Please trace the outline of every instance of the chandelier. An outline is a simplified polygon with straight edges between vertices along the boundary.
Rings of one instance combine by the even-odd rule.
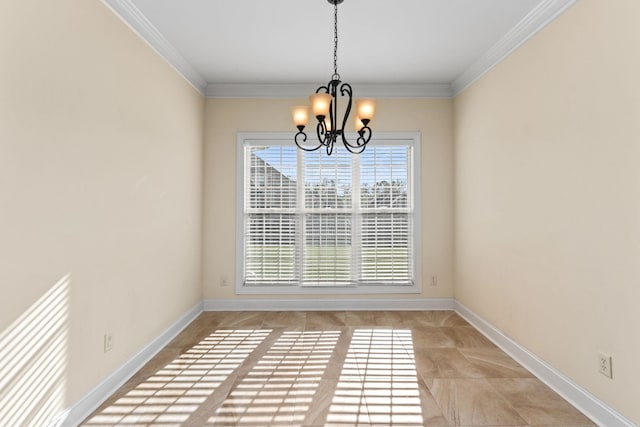
[[[315,151],[322,147],[326,148],[327,154],[331,155],[335,144],[339,138],[350,153],[359,154],[363,152],[367,144],[371,140],[372,132],[369,125],[375,111],[375,102],[371,99],[361,99],[356,102],[357,115],[355,117],[355,127],[357,134],[357,138],[355,142],[348,141],[345,134],[345,129],[352,107],[352,88],[350,84],[342,82],[337,69],[338,29],[337,23],[338,15],[338,5],[345,0],[326,0],[334,6],[334,53],[333,57],[334,73],[326,86],[320,86],[310,98],[312,111],[317,121],[316,130],[318,141],[318,146],[305,144],[308,138],[304,131],[309,119],[309,108],[305,106],[298,106],[293,108],[293,121],[298,130],[294,138],[296,145],[301,149],[307,151]],[[343,98],[345,106],[344,115],[340,118],[338,112],[338,104],[339,96]]]

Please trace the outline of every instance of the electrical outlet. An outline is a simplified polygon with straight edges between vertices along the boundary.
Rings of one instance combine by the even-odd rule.
[[[437,286],[438,284],[438,280],[437,276],[431,276],[431,278],[430,285],[433,286]]]
[[[113,334],[110,332],[108,332],[104,334],[104,351],[105,353],[110,351],[113,347]]]
[[[599,353],[598,358],[598,369],[600,373],[609,378],[612,378],[612,357],[604,353]]]
[[[220,286],[223,287],[227,287],[228,285],[228,280],[226,276],[220,276]]]

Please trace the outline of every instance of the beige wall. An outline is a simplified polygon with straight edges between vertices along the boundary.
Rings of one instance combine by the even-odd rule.
[[[637,330],[640,323],[640,166],[640,54],[640,3],[636,0],[582,0],[455,99],[456,225],[455,251],[456,279],[456,298],[634,422],[640,423],[640,341]],[[612,354],[614,377],[611,381],[597,372],[597,351]]]
[[[285,99],[207,99],[206,104],[204,210],[204,249],[203,290],[205,299],[256,298],[256,295],[236,296],[234,292],[236,235],[236,137],[238,132],[265,131],[293,131],[290,113],[291,107],[308,101]],[[453,226],[452,197],[453,177],[452,100],[401,100],[379,99],[375,121],[371,124],[375,135],[375,131],[420,131],[422,138],[421,152],[422,156],[422,263],[423,291],[421,295],[397,295],[401,297],[449,297],[453,296],[452,277],[452,236]],[[430,286],[427,278],[436,274],[440,284],[436,287]],[[219,286],[222,275],[229,279],[229,287]],[[273,296],[270,298],[287,298],[287,296]]]
[[[32,381],[38,368],[56,377],[22,389],[0,387],[0,401],[18,390],[26,392],[20,402],[34,402],[34,395],[44,388],[60,397],[54,404],[56,410],[79,399],[201,300],[200,271],[201,213],[201,166],[204,99],[101,2],[81,0],[42,1],[38,0],[0,1],[0,260],[0,370],[18,366],[23,370],[16,378]],[[103,354],[103,332],[114,332],[114,350]],[[41,330],[49,341],[39,342],[32,336]],[[58,294],[48,292],[64,277]],[[9,349],[21,349],[17,354],[2,353]],[[11,339],[15,333],[26,333],[26,337]],[[57,337],[47,331],[55,326]]]

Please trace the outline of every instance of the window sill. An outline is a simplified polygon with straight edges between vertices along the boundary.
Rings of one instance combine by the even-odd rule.
[[[419,294],[422,290],[419,284],[401,286],[397,285],[376,285],[372,286],[362,285],[356,287],[314,286],[236,286],[236,294],[241,295],[354,295],[377,294]]]

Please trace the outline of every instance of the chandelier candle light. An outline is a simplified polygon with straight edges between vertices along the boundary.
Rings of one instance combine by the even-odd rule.
[[[299,132],[294,137],[296,145],[306,151],[314,151],[324,146],[329,156],[332,152],[336,142],[340,137],[346,149],[350,152],[356,154],[362,153],[371,139],[372,133],[369,125],[375,111],[375,101],[371,99],[361,99],[356,102],[357,112],[355,119],[355,127],[358,136],[355,143],[348,142],[345,135],[345,129],[352,106],[352,88],[350,84],[341,82],[337,69],[338,30],[337,26],[338,5],[345,0],[326,0],[334,6],[334,73],[326,86],[320,86],[310,98],[312,111],[317,120],[316,130],[319,142],[317,146],[306,146],[307,136],[304,131],[309,119],[309,107],[303,106],[293,107],[293,121]],[[341,127],[338,117],[338,93],[347,100]]]

